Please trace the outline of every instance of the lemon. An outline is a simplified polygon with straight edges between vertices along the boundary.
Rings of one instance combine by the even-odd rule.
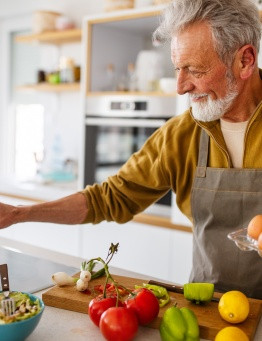
[[[240,328],[231,326],[230,327],[226,327],[219,331],[215,338],[215,341],[249,341],[249,339],[247,336]]]
[[[244,321],[247,317],[249,313],[249,302],[246,296],[246,295],[239,291],[234,290],[236,291],[229,291],[222,295],[219,302],[218,307],[219,312],[222,318],[228,322],[233,323],[239,323]]]

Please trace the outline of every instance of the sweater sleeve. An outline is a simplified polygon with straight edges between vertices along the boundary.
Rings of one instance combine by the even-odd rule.
[[[167,178],[163,172],[161,162],[161,155],[164,137],[161,127],[150,137],[139,151],[133,154],[125,164],[121,168],[118,173],[108,178],[105,182],[86,187],[83,192],[87,199],[88,213],[84,223],[91,223],[96,224],[103,220],[110,221],[115,221],[119,223],[124,223],[132,219],[133,216],[141,212],[168,192],[170,185]]]

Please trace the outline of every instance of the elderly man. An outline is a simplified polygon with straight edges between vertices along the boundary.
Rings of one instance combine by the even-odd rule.
[[[201,282],[205,281],[215,283],[216,290],[225,291],[233,289],[241,290],[251,297],[262,298],[262,261],[256,252],[242,252],[227,239],[227,234],[238,228],[246,226],[253,216],[262,212],[262,74],[258,67],[257,57],[261,35],[261,26],[256,6],[249,0],[175,0],[166,10],[161,24],[153,36],[156,41],[171,39],[171,56],[177,75],[177,93],[182,94],[189,93],[192,107],[183,114],[171,119],[151,136],[139,152],[135,153],[120,170],[116,175],[110,177],[103,183],[89,186],[81,192],[57,201],[25,207],[17,207],[1,204],[0,209],[0,227],[3,228],[18,222],[37,221],[72,224],[83,223],[98,223],[103,220],[125,222],[154,202],[171,188],[176,193],[177,203],[182,211],[194,224],[193,267],[190,280]]]

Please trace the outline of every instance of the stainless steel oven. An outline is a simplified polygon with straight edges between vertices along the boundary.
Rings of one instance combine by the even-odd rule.
[[[175,97],[160,97],[110,96],[94,97],[87,98],[86,106],[85,129],[85,150],[84,173],[84,185],[103,182],[109,176],[115,174],[118,170],[134,152],[138,151],[150,135],[167,121],[171,117],[175,115],[176,109]],[[171,193],[169,193],[159,200],[158,204],[169,207],[171,206]]]

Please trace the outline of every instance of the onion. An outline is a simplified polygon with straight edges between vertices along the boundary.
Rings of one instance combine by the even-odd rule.
[[[58,272],[54,274],[53,273],[52,278],[53,282],[57,284],[59,286],[74,285],[76,283],[77,279],[77,278],[72,277],[67,274],[64,272]]]

